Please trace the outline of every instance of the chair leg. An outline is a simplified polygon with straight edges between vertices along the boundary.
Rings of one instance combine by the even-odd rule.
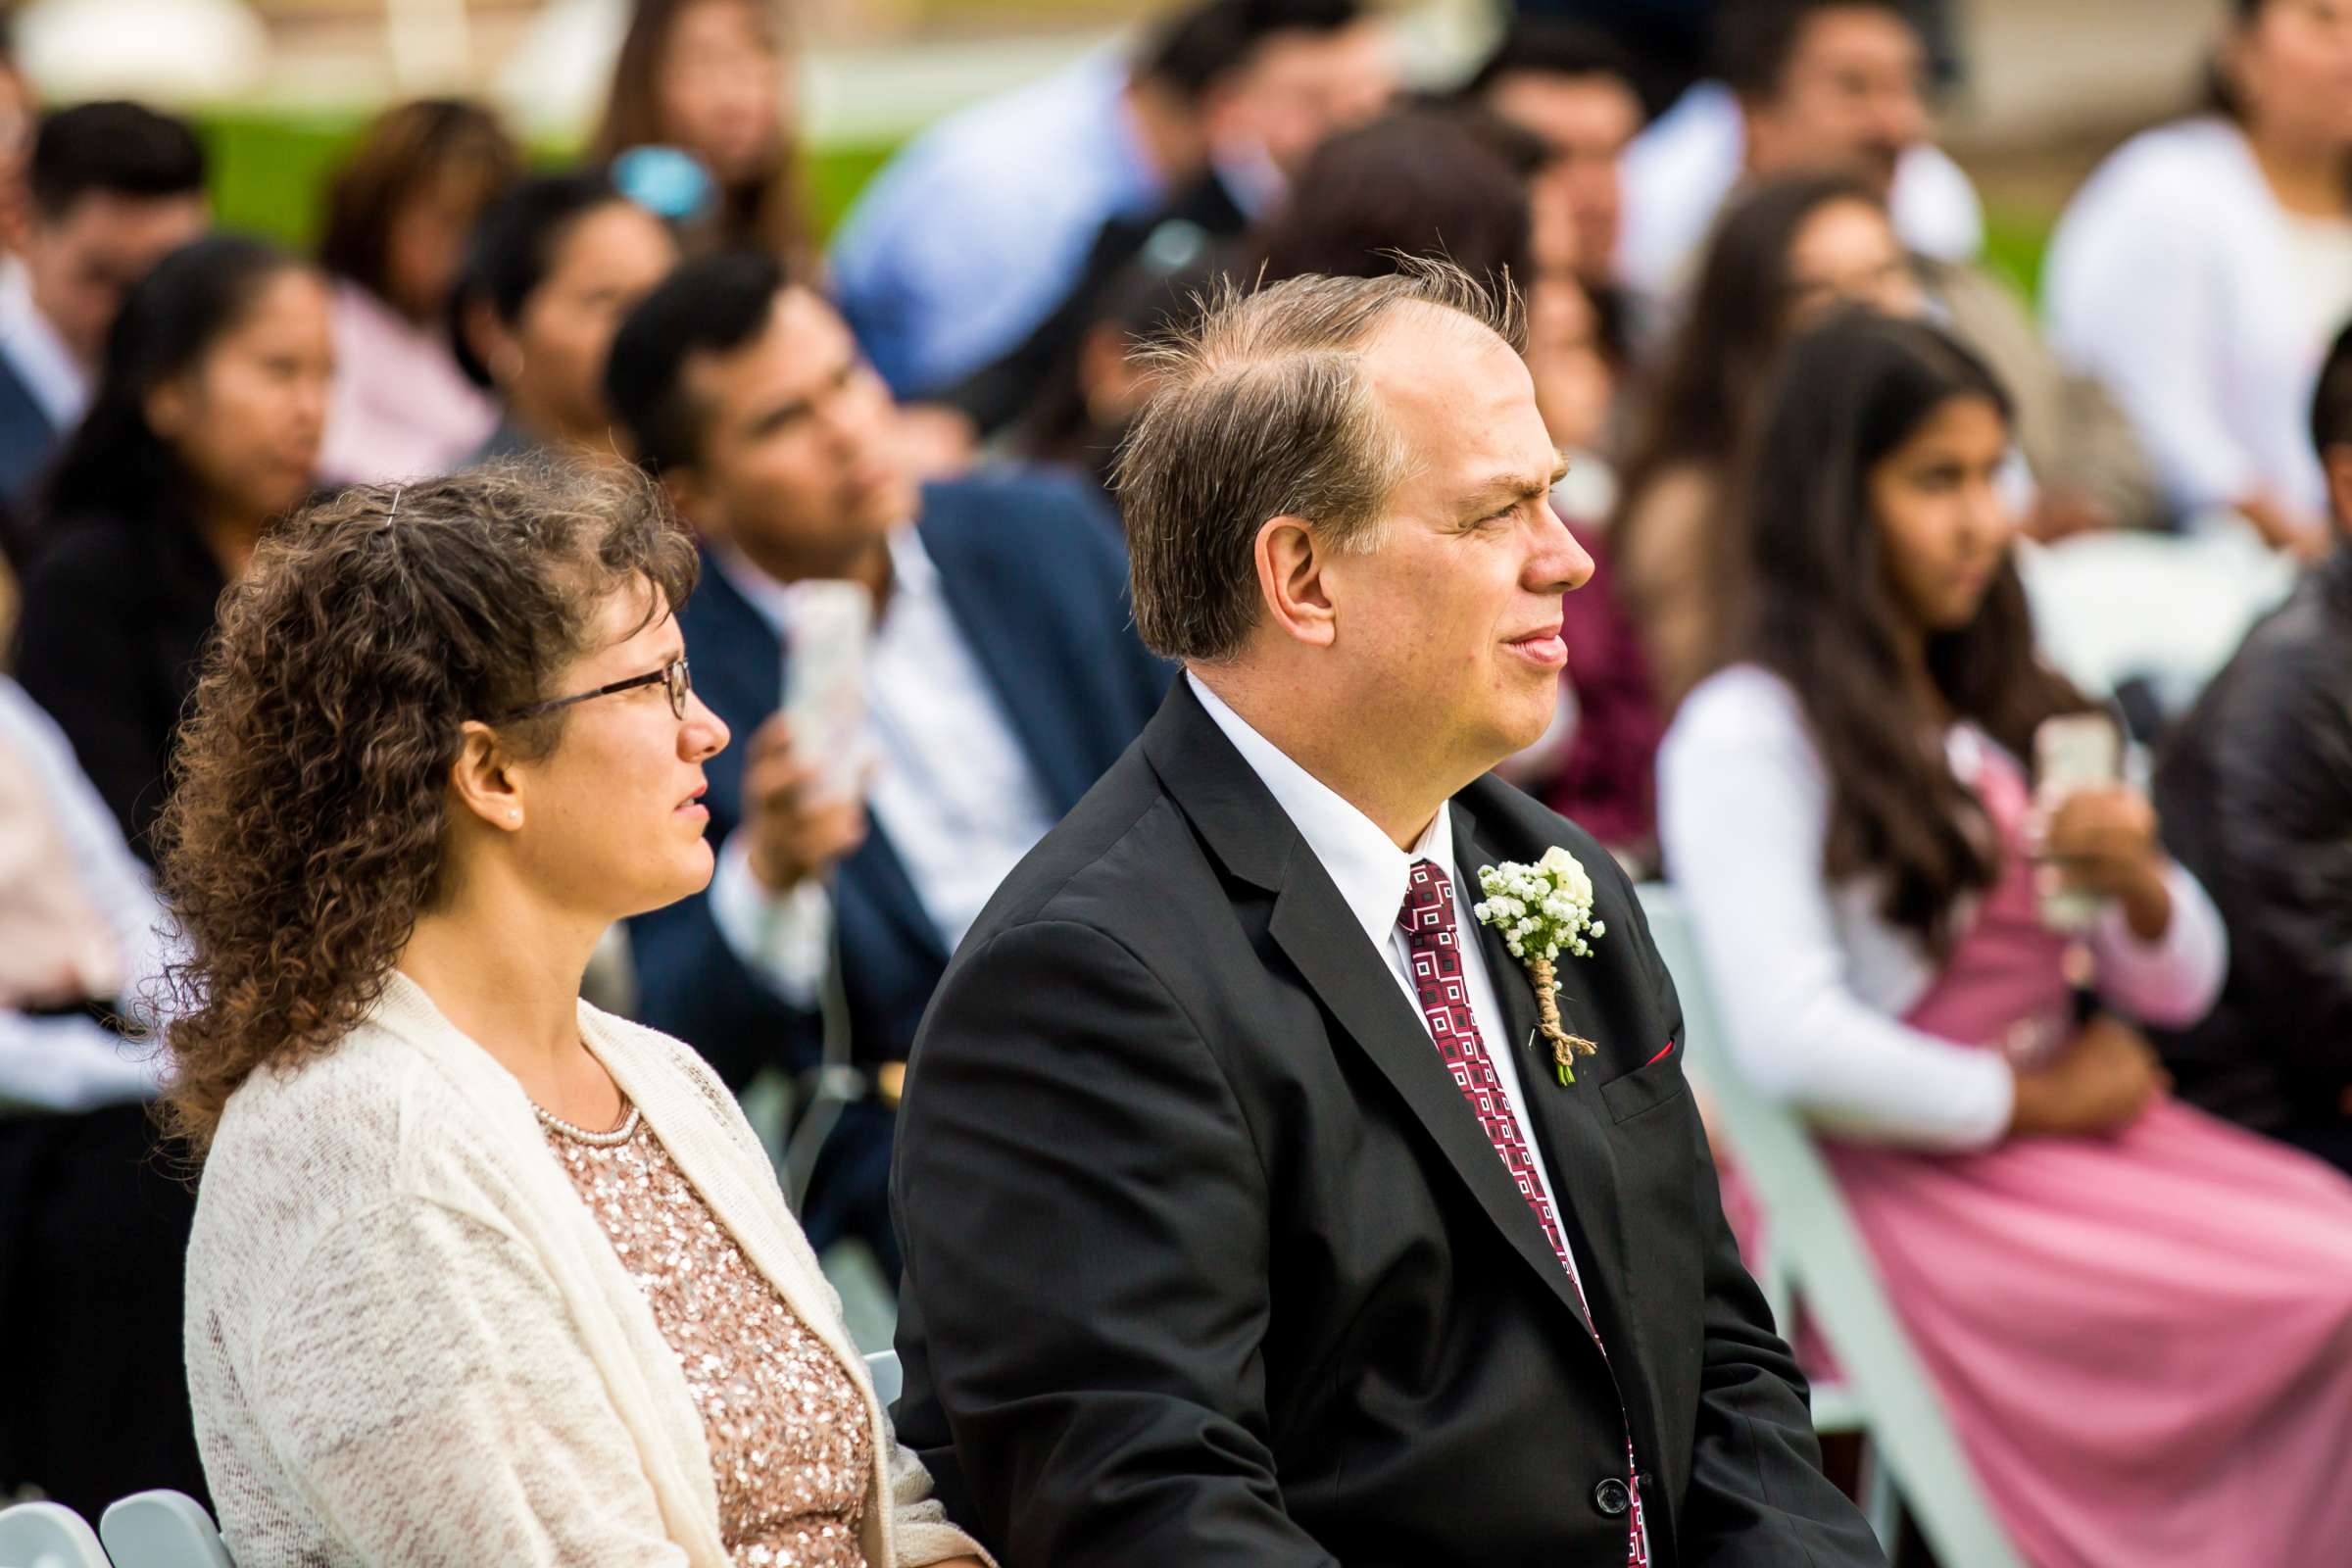
[[[1902,1525],[1902,1500],[1889,1469],[1880,1457],[1875,1441],[1866,1436],[1860,1458],[1859,1485],[1861,1507],[1883,1548],[1891,1558],[1898,1548]]]

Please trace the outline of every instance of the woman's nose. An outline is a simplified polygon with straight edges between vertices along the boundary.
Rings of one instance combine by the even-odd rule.
[[[723,751],[731,739],[731,730],[703,701],[698,694],[690,692],[688,696],[688,712],[678,731],[681,754],[690,761],[701,762]]]

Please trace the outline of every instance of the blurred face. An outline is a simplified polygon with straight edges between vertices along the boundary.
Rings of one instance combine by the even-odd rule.
[[[786,73],[778,42],[765,15],[753,0],[697,0],[680,10],[662,52],[657,87],[661,122],[669,140],[699,158],[721,185],[733,187],[763,177],[781,150]]]
[[[150,426],[176,452],[216,511],[248,524],[260,524],[301,502],[314,480],[333,365],[326,286],[310,269],[288,267],[264,283],[243,317],[222,333],[188,370],[153,390],[145,408]]]
[[[848,575],[885,544],[890,529],[914,515],[918,491],[906,464],[896,406],[835,311],[809,289],[792,286],[778,295],[765,332],[738,351],[689,361],[686,391],[703,412],[703,437],[694,466],[673,476],[681,508],[702,526],[732,538],[766,568],[784,578]]]
[[[614,919],[664,906],[707,887],[714,858],[705,835],[709,814],[700,798],[705,785],[703,764],[729,742],[728,728],[691,693],[683,719],[673,710],[663,683],[576,703],[563,712],[561,733],[552,754],[519,766],[524,821],[515,843],[533,880],[563,905]],[[598,608],[594,647],[560,674],[547,696],[568,696],[661,669],[685,652],[677,623],[662,605],[646,624],[656,589],[642,581],[608,595]]]
[[[2315,150],[2339,152],[2352,146],[2352,0],[2269,0],[2247,25],[2237,30],[2229,47],[2227,63],[2245,101],[2250,124],[2261,134]]]
[[[393,215],[386,233],[385,278],[389,303],[411,321],[425,325],[437,325],[443,318],[474,224],[485,203],[479,181],[446,177],[427,181],[407,196]]]
[[[1601,342],[1598,318],[1585,289],[1571,273],[1555,272],[1538,275],[1529,290],[1527,304],[1528,345],[1525,358],[1540,414],[1552,442],[1564,449],[1592,451],[1600,447],[1605,432],[1614,381]]]
[[[2333,522],[2339,536],[2352,537],[2352,444],[2337,444],[2325,448],[2322,455]]]
[[[126,294],[166,254],[202,235],[207,225],[207,210],[202,196],[141,197],[95,190],[80,198],[54,220],[35,215],[24,253],[32,298],[72,352],[86,368],[96,368],[108,333]]]
[[[1921,630],[1932,633],[1963,627],[1974,617],[2009,549],[2014,521],[2002,501],[1998,481],[2010,445],[2010,432],[1997,408],[1980,397],[1956,397],[1939,406],[1905,442],[1872,467],[1866,478],[1867,495],[1880,532],[1886,570],[1898,602]]]
[[[1211,146],[1261,150],[1284,174],[1295,175],[1314,150],[1334,133],[1371,121],[1384,109],[1396,90],[1397,71],[1391,35],[1379,24],[1367,22],[1328,32],[1291,31],[1274,34],[1216,95],[1207,115]]]
[[[1861,304],[1897,318],[1918,318],[1926,309],[1925,296],[1887,219],[1881,209],[1851,199],[1825,203],[1797,229],[1788,258],[1790,299],[1788,331],[1796,331],[1841,304]]]
[[[1549,506],[1548,490],[1560,472],[1559,455],[1539,414],[1528,369],[1505,342],[1454,313],[1413,306],[1396,314],[1365,355],[1366,369],[1411,463],[1368,550],[1333,557],[1322,574],[1334,610],[1343,702],[1363,714],[1367,743],[1386,747],[1404,734],[1430,746],[1429,765],[1446,772],[1475,774],[1538,739],[1551,718],[1565,658],[1561,597],[1591,576],[1592,564]]]
[[[0,64],[0,247],[12,252],[21,250],[26,240],[33,213],[26,177],[37,109],[27,80],[12,67]]]
[[[1839,169],[1861,173],[1884,200],[1890,191],[1900,155],[1926,138],[1930,125],[1924,89],[1926,59],[1916,31],[1900,17],[1876,6],[1821,11],[1804,24],[1778,91],[1766,100],[1746,102],[1748,163],[1753,172],[1766,176],[1803,170]]]
[[[1607,280],[1616,250],[1622,214],[1620,157],[1641,126],[1641,102],[1628,84],[1610,75],[1564,76],[1534,73],[1503,75],[1488,96],[1489,106],[1501,117],[1542,138],[1552,149],[1553,159],[1536,177],[1533,199],[1539,212],[1564,217],[1566,232],[1559,240],[1538,233],[1539,264],[1564,260],[1591,283]]]
[[[630,311],[666,276],[677,261],[676,246],[665,225],[632,202],[617,199],[590,210],[574,221],[556,246],[548,274],[527,298],[513,328],[492,334],[498,341],[486,361],[519,417],[544,436],[593,450],[609,449],[611,420],[601,385],[613,335]]]

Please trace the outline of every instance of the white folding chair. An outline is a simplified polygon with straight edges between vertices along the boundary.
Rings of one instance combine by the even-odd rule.
[[[1938,1561],[1970,1568],[2025,1568],[1998,1520],[1896,1315],[1826,1162],[1796,1115],[1757,1095],[1738,1072],[1722,1043],[1715,1006],[1686,915],[1672,888],[1652,882],[1638,889],[1653,940],[1676,984],[1684,1012],[1686,1066],[1766,1215],[1769,1255],[1757,1275],[1784,1334],[1798,1296],[1838,1357],[1840,1382],[1814,1388],[1815,1425],[1824,1432],[1861,1432],[1865,1440],[1864,1506],[1884,1545],[1893,1551],[1902,1503],[1907,1503]]]
[[[115,1568],[234,1568],[211,1514],[198,1501],[176,1491],[160,1489],[133,1494],[111,1504],[102,1516],[98,1530]]]
[[[0,1509],[0,1568],[110,1568],[109,1560],[97,1537],[74,1510],[50,1501],[31,1501]]]
[[[865,1361],[878,1401],[886,1408],[898,1399],[903,1390],[903,1369],[898,1354],[893,1350],[884,1350],[866,1356]]]

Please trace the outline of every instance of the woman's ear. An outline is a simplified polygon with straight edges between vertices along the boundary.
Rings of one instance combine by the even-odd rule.
[[[1270,518],[1258,531],[1252,551],[1263,606],[1272,624],[1285,634],[1311,646],[1330,647],[1337,635],[1337,611],[1327,579],[1332,554],[1305,519],[1286,514]]]
[[[177,443],[189,428],[193,412],[194,392],[186,372],[161,382],[149,389],[142,402],[142,414],[151,430],[167,443]]]
[[[524,820],[523,791],[513,765],[513,760],[489,725],[470,719],[463,725],[460,752],[450,770],[450,785],[463,808],[494,830],[513,831],[521,827]]]

